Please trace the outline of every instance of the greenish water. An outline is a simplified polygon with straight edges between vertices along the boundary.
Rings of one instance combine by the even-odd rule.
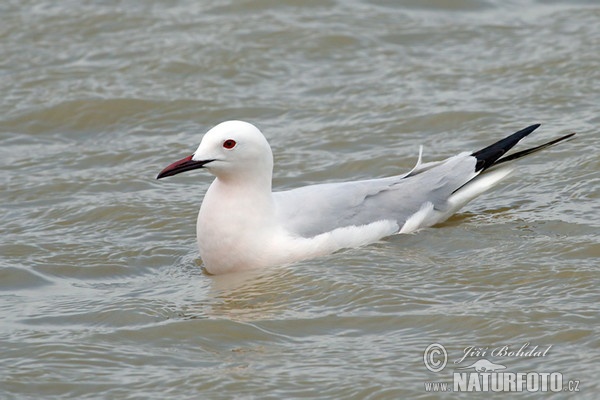
[[[425,382],[450,382],[466,347],[518,349],[525,344],[550,349],[545,357],[471,356],[461,366],[485,358],[514,372],[560,372],[566,381],[578,380],[580,392],[554,394],[571,398],[597,398],[600,349],[599,277],[600,171],[598,135],[600,94],[600,6],[594,1],[277,1],[58,2],[42,1],[8,1],[0,5],[0,158],[2,166],[0,216],[0,397],[4,399],[51,398],[195,399],[296,398],[384,399],[439,397],[425,389]],[[526,143],[533,145],[575,130],[578,138],[522,161],[522,169],[499,188],[479,198],[442,226],[409,235],[394,236],[374,245],[256,274],[214,277],[203,274],[194,239],[196,213],[211,178],[200,171],[158,183],[154,178],[165,165],[192,152],[207,128],[226,119],[244,119],[259,125],[272,144],[276,164],[274,187],[284,189],[317,182],[386,176],[411,169],[421,143],[427,161],[478,148],[534,122],[544,124]],[[422,355],[432,342],[445,346],[449,364],[439,374],[427,370]],[[518,393],[520,397],[545,397],[548,393]]]

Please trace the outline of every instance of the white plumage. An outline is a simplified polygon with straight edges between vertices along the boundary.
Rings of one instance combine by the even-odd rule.
[[[341,249],[362,246],[396,233],[409,233],[444,221],[471,200],[495,185],[509,174],[512,169],[502,162],[521,157],[572,136],[568,135],[541,146],[501,158],[516,143],[540,125],[533,125],[475,153],[465,152],[441,161],[422,164],[420,155],[417,164],[408,174],[378,179],[314,185],[272,193],[273,158],[270,146],[261,132],[254,125],[240,121],[227,121],[216,126],[206,133],[194,154],[170,165],[159,174],[158,179],[197,168],[204,168],[216,176],[204,197],[197,220],[197,239],[204,266],[209,273],[219,274],[274,265],[286,264],[331,253]]]

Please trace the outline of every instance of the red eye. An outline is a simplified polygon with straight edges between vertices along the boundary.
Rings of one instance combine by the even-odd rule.
[[[226,149],[231,149],[235,147],[236,145],[236,141],[232,139],[229,139],[224,141],[223,146]]]

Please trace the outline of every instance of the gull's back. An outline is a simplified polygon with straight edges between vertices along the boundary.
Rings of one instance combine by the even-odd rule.
[[[289,232],[304,237],[310,237],[346,226],[360,226],[383,220],[394,221],[400,231],[410,217],[414,215],[426,205],[431,205],[430,210],[417,228],[438,223],[452,205],[448,201],[454,192],[476,176],[475,169],[476,159],[468,153],[463,153],[426,168],[417,168],[408,174],[379,179],[312,185],[273,194],[278,218]]]

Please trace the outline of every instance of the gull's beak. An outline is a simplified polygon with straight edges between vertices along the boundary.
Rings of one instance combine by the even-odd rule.
[[[193,155],[184,158],[171,164],[162,170],[158,175],[156,179],[160,179],[166,177],[172,176],[183,172],[192,170],[202,168],[207,164],[215,160],[211,159],[206,160],[196,161],[192,159]]]

